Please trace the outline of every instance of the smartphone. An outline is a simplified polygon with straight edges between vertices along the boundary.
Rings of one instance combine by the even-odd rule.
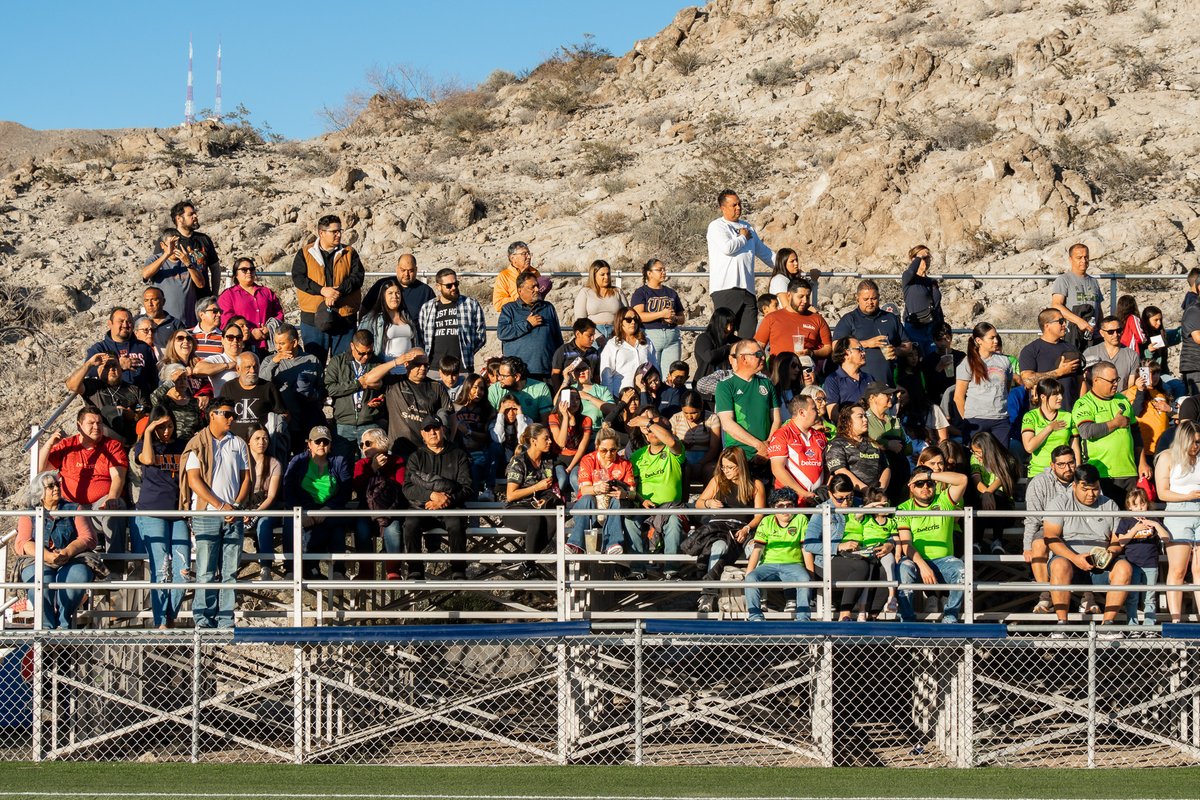
[[[1139,376],[1147,386],[1150,385],[1151,379],[1151,372],[1150,367],[1146,366],[1138,367],[1138,374]]]

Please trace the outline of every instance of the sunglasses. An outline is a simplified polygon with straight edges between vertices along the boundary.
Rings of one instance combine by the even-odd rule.
[[[227,419],[232,419],[236,416],[235,412],[226,410],[218,410],[210,412],[210,414],[216,416],[223,417]]]
[[[222,337],[226,340],[235,341],[239,341],[243,338],[240,334],[228,335],[228,334]]]
[[[851,492],[850,494],[844,494],[840,495],[836,494],[831,494],[830,496],[835,502],[840,503],[846,503],[850,501],[853,496]]]
[[[919,480],[911,482],[911,486],[921,488],[928,488],[934,486],[935,482],[931,480]]]
[[[755,358],[760,359],[764,358],[764,352],[760,350],[758,351],[748,352],[740,354],[743,358]]]
[[[323,446],[329,446],[331,443],[329,439],[320,438],[312,441],[312,444]]]
[[[455,281],[450,283],[444,283],[440,284],[445,288],[456,288],[459,286],[459,282]]]

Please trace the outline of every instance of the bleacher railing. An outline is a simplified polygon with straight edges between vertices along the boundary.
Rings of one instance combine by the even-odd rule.
[[[72,583],[44,581],[43,559],[46,525],[50,517],[226,517],[223,511],[0,511],[0,520],[33,516],[35,549],[33,579],[29,584],[0,571],[0,611],[12,607],[19,591],[28,591],[32,629],[42,630],[42,603],[47,591],[76,587],[91,592],[93,625],[108,619],[125,627],[149,618],[146,590],[234,590],[239,601],[252,596],[263,608],[247,608],[240,601],[235,612],[238,625],[271,625],[286,622],[296,627],[411,620],[457,621],[478,620],[541,621],[664,619],[741,619],[741,613],[680,610],[679,601],[691,603],[700,590],[737,595],[751,585],[764,591],[808,587],[819,601],[813,620],[836,620],[833,597],[837,589],[911,590],[938,595],[954,590],[964,591],[963,624],[1010,620],[1008,613],[980,609],[980,595],[1024,595],[1049,590],[1106,591],[1090,584],[1066,585],[1030,581],[1022,557],[975,554],[976,528],[981,519],[1045,516],[1044,512],[960,510],[948,511],[871,508],[871,513],[954,518],[962,521],[963,575],[961,583],[903,584],[890,575],[867,581],[835,581],[830,570],[808,581],[632,580],[602,573],[617,568],[656,566],[661,569],[697,562],[695,556],[660,553],[570,553],[564,545],[572,518],[597,515],[595,510],[481,508],[440,510],[367,510],[319,511],[316,517],[346,520],[345,537],[351,538],[355,521],[364,518],[439,518],[490,515],[542,516],[551,520],[552,543],[544,553],[525,553],[523,534],[503,527],[473,527],[468,553],[305,552],[302,545],[303,523],[314,514],[301,509],[239,512],[237,517],[291,519],[291,554],[242,552],[239,573],[251,564],[260,564],[260,575],[247,574],[232,582],[175,582],[132,578],[125,565],[142,565],[147,556],[141,553],[102,554],[116,572],[107,579]],[[422,581],[345,578],[348,563],[369,564],[382,561],[449,565],[446,576]],[[799,513],[821,527],[821,552],[827,565],[836,549],[832,533],[833,514],[862,513],[862,509],[822,509],[721,509],[718,516],[731,517],[761,513]],[[1001,565],[1014,561],[1022,575],[1012,580],[981,581],[975,576],[980,567]],[[1134,591],[1200,592],[1200,583],[1171,585],[1161,582],[1129,586]],[[494,607],[482,609],[444,608],[448,600],[474,594]],[[1113,517],[1196,517],[1194,510],[1112,513]],[[633,600],[594,610],[591,602],[598,593],[619,593]],[[506,569],[534,562],[544,571],[538,578],[514,578]],[[306,569],[318,561],[331,564],[328,577],[306,578]],[[100,598],[114,594],[126,597],[123,608],[99,609]],[[655,508],[653,515],[702,516],[696,509]],[[646,509],[611,509],[602,513],[618,516],[646,516]],[[452,580],[447,573],[461,565],[467,568],[468,580]],[[1052,622],[1048,615],[1016,615],[1021,622]],[[269,577],[269,565],[285,566],[283,577]],[[1055,512],[1058,517],[1088,517],[1093,512]],[[478,545],[489,540],[501,548],[480,552]],[[766,614],[771,620],[788,618],[778,610]],[[396,608],[398,596],[413,601]],[[7,557],[7,535],[0,559]],[[1072,612],[1069,619],[1079,623],[1081,616]],[[935,612],[918,618],[935,619]]]

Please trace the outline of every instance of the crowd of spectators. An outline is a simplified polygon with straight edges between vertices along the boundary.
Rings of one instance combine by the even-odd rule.
[[[633,292],[617,287],[609,262],[591,263],[566,328],[526,242],[512,242],[492,290],[493,334],[480,303],[463,293],[455,269],[438,269],[430,285],[419,279],[415,255],[403,254],[390,275],[365,288],[365,266],[334,215],[324,216],[291,265],[297,308],[287,308],[259,276],[254,259],[237,257],[220,292],[224,268],[192,202],[180,202],[142,269],[141,314],[118,306],[65,385],[84,399],[75,436],[54,432],[43,445],[29,504],[54,510],[137,508],[143,515],[56,516],[45,529],[45,579],[75,582],[129,568],[123,552],[147,553],[150,576],[181,587],[150,592],[153,624],[169,628],[181,612],[187,580],[228,583],[247,575],[291,574],[292,508],[303,508],[303,554],[386,553],[391,560],[304,560],[304,577],[418,582],[428,577],[423,552],[469,553],[466,516],[337,517],[327,511],[462,510],[470,503],[520,533],[528,560],[509,573],[524,580],[548,577],[533,557],[555,547],[644,558],[618,560],[627,579],[717,578],[744,557],[749,581],[810,582],[830,571],[835,581],[898,581],[899,589],[840,588],[835,599],[837,619],[918,618],[913,587],[961,583],[962,519],[924,512],[1028,508],[1022,541],[1004,539],[1010,521],[994,518],[976,528],[975,552],[1023,554],[1036,581],[1095,585],[1105,598],[1084,594],[1081,612],[1155,622],[1154,592],[1126,597],[1128,585],[1156,581],[1160,554],[1166,554],[1166,583],[1180,586],[1200,561],[1200,431],[1195,424],[1200,363],[1200,310],[1192,280],[1178,337],[1164,326],[1162,310],[1120,298],[1118,315],[1106,316],[1085,245],[1074,244],[1038,318],[1040,336],[1013,354],[994,325],[980,321],[956,350],[927,246],[913,246],[901,282],[903,306],[882,305],[878,283],[862,280],[849,313],[826,320],[794,249],[771,250],[743,217],[737,193],[722,191],[707,236],[712,315],[688,351],[679,332],[689,315],[662,259],[648,258]],[[232,590],[197,589],[190,608],[197,627],[232,626],[237,602]],[[70,627],[83,591],[47,591],[42,619],[47,627]],[[1110,516],[1117,509],[1147,510],[1158,500],[1197,515],[1158,522]],[[27,517],[16,540],[24,580],[32,579],[36,549]],[[1068,620],[1071,593],[1057,590],[1040,596],[1035,611]],[[530,511],[565,506],[578,510],[562,543],[550,518]],[[962,619],[963,589],[943,586],[942,622]],[[835,508],[828,558],[820,525],[796,508]],[[801,585],[785,607],[798,620],[810,619],[812,593]],[[470,560],[455,559],[441,578],[460,581],[472,575]],[[746,587],[748,619],[763,620],[761,591]],[[1183,592],[1166,593],[1171,620],[1183,618]],[[1179,376],[1171,377],[1166,354],[1182,339]],[[766,294],[756,294],[757,261],[771,270]],[[499,340],[502,356],[480,361],[489,334]],[[706,588],[697,609],[713,612],[718,593]],[[224,513],[185,519],[163,513],[189,509]],[[247,511],[281,511],[278,517],[246,517]],[[243,560],[244,538],[258,555]]]

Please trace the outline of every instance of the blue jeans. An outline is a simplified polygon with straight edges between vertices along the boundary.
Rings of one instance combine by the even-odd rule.
[[[933,336],[933,323],[926,325],[919,324],[913,321],[903,323],[904,331],[908,338],[919,351],[922,357],[926,356],[934,352],[936,348]]]
[[[1149,625],[1156,625],[1157,597],[1157,592],[1153,591],[1137,592],[1130,591],[1127,595],[1125,603],[1125,611],[1129,624],[1138,624],[1137,609],[1144,596],[1145,600],[1142,606],[1143,616],[1142,624]],[[1131,564],[1132,572],[1130,588],[1138,584],[1146,585],[1158,582],[1158,568],[1145,568]]]
[[[963,440],[968,444],[971,437],[980,432],[987,432],[992,434],[1002,448],[1009,449],[1009,442],[1011,434],[1011,424],[1007,416],[999,419],[970,418],[964,419]]]
[[[600,548],[602,552],[614,544],[619,544],[635,552],[644,552],[640,545],[641,536],[633,517],[627,516],[607,515],[604,522],[602,542]],[[573,530],[568,539],[568,543],[583,549],[585,545],[585,532],[594,525],[594,515],[575,516]],[[574,508],[581,510],[593,510],[597,508],[595,495],[584,495],[575,503]],[[611,499],[609,508],[619,508],[628,507],[627,501]],[[636,548],[631,544],[627,544],[626,540],[639,543]]]
[[[317,357],[324,366],[330,357],[346,352],[349,348],[350,340],[355,331],[353,326],[348,326],[348,330],[341,333],[331,334],[323,333],[312,325],[301,322],[300,330],[304,345],[304,351]]]
[[[810,581],[810,576],[802,563],[779,563],[761,564],[744,578],[748,582],[791,582]],[[754,622],[764,621],[761,606],[761,591],[758,587],[748,586],[744,590],[745,600],[747,607],[748,620]],[[806,622],[811,620],[810,603],[810,590],[806,587],[797,587],[795,591],[796,597],[796,608],[795,617],[796,621]]]
[[[203,583],[212,582],[218,574],[221,583],[232,583],[236,581],[242,547],[243,526],[241,518],[235,518],[233,522],[226,523],[222,517],[194,517],[192,523],[195,540],[197,581]],[[233,589],[196,589],[193,613],[196,628],[233,627],[234,621],[235,593]]]
[[[926,563],[931,567],[938,583],[961,583],[963,576],[964,566],[961,560],[953,556],[947,556],[936,559],[926,559]],[[942,622],[958,622],[961,615],[964,594],[962,590],[950,590],[943,614]],[[915,562],[906,558],[899,565],[900,584],[922,584],[920,572]],[[904,589],[898,592],[898,607],[901,620],[910,623],[916,619],[912,604],[912,589]]]
[[[473,488],[477,496],[484,490],[495,491],[496,465],[503,459],[504,455],[502,446],[490,440],[486,448],[468,451]]]
[[[275,530],[281,518],[275,517],[259,517],[253,519],[254,536],[256,549],[260,564],[265,572],[274,557],[275,549]],[[289,542],[284,542],[285,553],[290,549]]]
[[[191,543],[186,520],[181,518],[136,517],[136,531],[148,555],[150,575],[155,582],[170,582],[182,585],[185,581],[183,572],[190,567]],[[182,588],[175,590],[152,590],[150,594],[153,622],[156,627],[172,622],[176,619],[182,603],[184,592]]]
[[[42,615],[43,627],[47,629],[69,629],[73,626],[74,616],[86,590],[81,588],[65,589],[44,589]],[[43,582],[89,582],[92,578],[92,572],[83,563],[70,563],[59,567],[43,565]],[[21,580],[33,584],[36,565],[31,564],[22,569]]]
[[[613,333],[613,325],[605,324],[596,324],[596,328],[597,338],[606,341],[612,337]]]
[[[660,374],[665,376],[673,362],[681,360],[682,352],[682,346],[680,334],[677,328],[672,327],[663,329],[646,329],[645,332],[648,339],[654,346],[657,356]]]

